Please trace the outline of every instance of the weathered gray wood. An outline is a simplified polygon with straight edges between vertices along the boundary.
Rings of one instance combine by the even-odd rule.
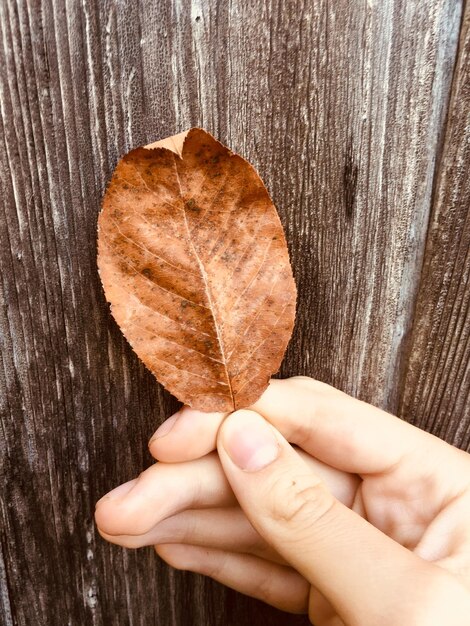
[[[189,626],[305,623],[304,618],[288,617],[191,574],[175,573],[157,561],[152,551],[128,552],[102,542],[92,521],[95,500],[113,486],[138,474],[151,461],[146,448],[147,438],[176,405],[144,369],[125,342],[108,313],[96,271],[96,219],[104,187],[118,159],[126,150],[199,124],[256,165],[273,196],[287,231],[299,293],[298,321],[282,374],[308,373],[392,410],[399,405],[402,374],[408,370],[407,389],[401,407],[421,424],[431,427],[442,399],[443,414],[433,426],[462,446],[468,443],[468,421],[459,422],[460,407],[470,384],[465,376],[468,354],[458,340],[468,301],[462,262],[468,235],[465,210],[468,194],[465,167],[458,159],[468,147],[449,145],[464,126],[450,126],[434,208],[434,222],[424,268],[444,237],[461,242],[461,251],[443,255],[444,274],[425,269],[423,285],[433,283],[429,303],[423,286],[417,309],[430,326],[417,327],[412,354],[428,359],[421,380],[414,365],[408,369],[402,338],[411,330],[421,267],[436,159],[443,132],[462,9],[462,0],[279,1],[249,2],[74,0],[5,0],[0,3],[0,101],[1,113],[0,180],[3,212],[0,221],[0,406],[3,479],[1,541],[5,574],[0,576],[5,624],[37,625],[127,624]],[[431,314],[435,301],[453,325],[443,334]],[[461,88],[468,115],[467,60],[461,55]],[[462,198],[452,196],[453,162],[458,164]],[[422,347],[426,333],[432,331],[437,357]],[[414,408],[424,401],[435,407],[425,418]],[[454,228],[442,232],[440,220],[453,220]]]
[[[276,120],[286,113],[286,126],[278,128],[272,145],[274,156],[263,169],[283,214],[292,245],[294,265],[300,291],[297,340],[292,343],[289,366],[331,383],[380,406],[395,410],[403,339],[410,325],[428,218],[437,144],[442,126],[455,53],[461,6],[457,2],[438,1],[429,3],[371,2],[352,6],[347,3],[317,6],[310,17],[308,40],[313,42],[310,65],[289,63],[299,75],[282,79],[284,98],[274,101],[268,119]],[[306,17],[294,23],[287,39],[295,39]],[[304,41],[300,35],[292,49],[300,51]]]
[[[470,180],[469,172],[470,156],[470,4],[467,3],[461,33],[458,60],[455,69],[444,143],[435,184],[433,207],[409,351],[409,355],[399,412],[418,425],[465,449],[470,450],[470,318]]]

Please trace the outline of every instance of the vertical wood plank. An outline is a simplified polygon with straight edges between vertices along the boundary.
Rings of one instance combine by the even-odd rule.
[[[416,424],[465,449],[470,450],[470,262],[470,182],[468,171],[470,160],[470,4],[467,2],[461,32],[458,58],[454,73],[451,99],[446,127],[446,132],[435,185],[431,220],[421,278],[399,413]]]
[[[0,4],[0,105],[1,109],[0,186],[3,201],[0,223],[0,403],[3,493],[0,533],[5,574],[0,576],[4,614],[9,624],[155,624],[174,625],[305,624],[305,618],[287,616],[196,576],[173,571],[157,561],[151,550],[131,552],[103,543],[93,525],[94,502],[107,490],[139,473],[151,461],[145,446],[149,435],[177,405],[140,364],[109,316],[96,271],[96,219],[104,187],[119,157],[128,149],[200,124],[256,164],[276,202],[287,233],[299,291],[298,323],[283,369],[284,374],[308,373],[392,410],[397,404],[402,340],[411,323],[429,211],[436,150],[440,140],[456,49],[462,2],[453,0],[339,2],[266,0],[262,2],[78,0],[6,0]]]
[[[282,210],[293,247],[293,256],[300,293],[297,334],[290,353],[289,370],[309,374],[333,384],[361,398],[394,411],[397,403],[397,372],[400,367],[402,341],[410,325],[428,218],[436,149],[443,120],[455,52],[460,13],[458,3],[427,3],[364,3],[363,10],[347,10],[345,5],[335,6],[311,16],[309,40],[313,42],[311,57],[316,61],[308,75],[305,65],[298,63],[300,76],[285,84],[282,91],[290,96],[273,111],[272,119],[279,119],[282,109],[287,108],[287,127],[276,134],[273,162],[266,173]],[[286,170],[286,163],[302,163],[295,171]],[[289,32],[290,38],[300,30],[296,23]],[[288,107],[295,97],[296,108]],[[296,95],[301,84],[305,90]]]

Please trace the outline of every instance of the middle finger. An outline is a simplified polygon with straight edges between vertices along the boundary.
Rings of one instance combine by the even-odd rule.
[[[189,462],[174,464],[156,463],[143,472],[123,495],[121,486],[109,493],[97,503],[95,518],[98,528],[107,535],[141,535],[147,533],[160,521],[182,510],[196,508],[226,507],[235,505],[236,501],[230,486],[222,470],[217,454],[214,452],[202,458]]]
[[[238,507],[216,509],[188,510],[181,512],[162,521],[145,534],[139,535],[108,535],[101,531],[102,536],[109,541],[118,545],[129,548],[137,548],[162,544],[185,544],[218,549],[233,552],[251,554],[279,564],[286,564],[285,560],[264,541],[248,520],[242,510]]]
[[[141,474],[137,480],[131,482],[128,487],[122,485],[97,502],[95,517],[99,529],[106,535],[143,535],[148,532],[164,519],[186,509],[221,508],[235,506],[236,499],[222,469],[217,453],[212,453],[199,459],[182,463],[156,463]],[[360,480],[355,476],[331,468],[298,449],[297,452],[307,464],[324,482],[335,497],[347,506],[351,506]]]

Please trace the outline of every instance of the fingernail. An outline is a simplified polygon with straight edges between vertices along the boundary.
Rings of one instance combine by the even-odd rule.
[[[234,416],[225,426],[223,432],[223,445],[233,462],[241,469],[250,472],[259,471],[267,466],[277,458],[279,453],[279,444],[270,425],[261,417],[252,411],[243,411]]]
[[[120,485],[108,493],[99,500],[96,504],[97,507],[101,502],[107,500],[112,500],[124,497],[134,486],[137,482],[138,479],[134,479]]]
[[[169,417],[166,421],[161,424],[149,441],[150,446],[154,440],[168,435],[174,426],[176,422],[180,415],[180,410],[178,412]]]

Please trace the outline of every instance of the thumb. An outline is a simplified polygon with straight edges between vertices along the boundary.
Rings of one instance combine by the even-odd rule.
[[[374,624],[381,623],[385,610],[395,614],[398,608],[410,594],[410,575],[415,582],[421,571],[424,575],[431,566],[391,539],[338,501],[334,497],[279,432],[253,410],[239,410],[229,416],[221,426],[218,436],[218,451],[225,473],[240,504],[252,524],[264,538],[294,567],[333,604],[339,615],[348,623]]]

